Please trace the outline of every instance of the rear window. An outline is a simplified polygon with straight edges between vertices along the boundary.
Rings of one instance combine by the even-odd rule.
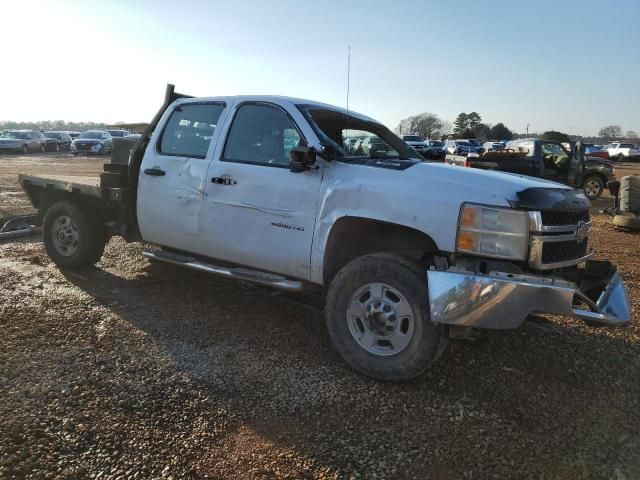
[[[186,104],[176,107],[171,114],[163,130],[158,151],[166,155],[196,158],[205,158],[212,138],[220,116],[225,107],[224,103],[208,103],[206,104]]]

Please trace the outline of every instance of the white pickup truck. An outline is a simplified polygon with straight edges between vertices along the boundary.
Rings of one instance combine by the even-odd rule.
[[[606,145],[605,149],[608,153],[610,158],[619,161],[627,161],[633,159],[640,160],[640,148],[636,145],[629,143],[613,143]]]
[[[20,176],[20,182],[40,214],[45,249],[52,260],[62,268],[81,268],[97,263],[110,236],[119,235],[130,241],[143,240],[159,246],[144,253],[151,259],[291,291],[315,286],[325,290],[327,330],[338,352],[356,371],[381,380],[405,380],[423,373],[442,352],[449,337],[464,334],[469,328],[514,329],[533,313],[572,315],[596,326],[622,326],[630,322],[630,308],[624,284],[614,265],[606,261],[593,261],[587,244],[590,226],[589,202],[581,191],[547,181],[522,176],[422,162],[403,141],[376,120],[340,108],[305,100],[269,96],[190,98],[168,87],[164,104],[148,128],[124,159],[113,158],[99,178]],[[345,149],[343,141],[354,136],[375,136],[383,141],[366,156]]]

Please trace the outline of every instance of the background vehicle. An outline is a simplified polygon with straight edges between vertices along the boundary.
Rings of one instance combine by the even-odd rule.
[[[78,137],[81,133],[82,132],[72,131],[67,131],[67,132],[72,139],[72,140]]]
[[[43,153],[45,150],[45,137],[39,132],[31,130],[7,130],[0,139],[0,150],[26,153],[38,151]]]
[[[112,129],[108,130],[105,130],[113,137],[124,137],[129,136],[129,132],[125,130],[119,129]]]
[[[106,154],[112,152],[112,137],[107,131],[97,130],[91,130],[81,133],[76,139],[72,141],[70,149],[73,154],[84,153],[88,153],[100,155]]]
[[[43,133],[46,138],[55,141],[56,145],[55,151],[63,151],[70,150],[72,139],[68,133],[61,131],[47,131]]]
[[[446,153],[454,155],[467,155],[470,153],[482,153],[483,149],[479,144],[473,143],[471,141],[462,139],[460,140],[447,140],[445,143],[445,149]]]
[[[609,144],[605,147],[611,159],[616,159],[617,161],[640,160],[640,148],[636,145],[629,143],[619,143],[615,142]]]
[[[427,154],[429,150],[429,146],[421,136],[417,135],[404,135],[402,138],[405,142],[413,148],[421,155],[426,158]]]
[[[485,142],[482,146],[485,152],[491,152],[500,151],[505,149],[505,144],[501,142]]]
[[[501,171],[543,178],[566,184],[573,187],[582,188],[590,199],[596,198],[601,195],[608,181],[615,179],[612,162],[593,157],[584,157],[584,154],[569,152],[558,142],[536,139],[523,139],[509,142],[506,150],[495,152],[488,152],[479,156],[447,156],[446,162],[453,165]]]
[[[610,157],[608,151],[603,148],[605,147],[589,144],[585,144],[585,155],[592,157],[596,157],[608,160]]]
[[[175,93],[169,85],[163,106],[130,152],[124,151],[127,163],[107,163],[99,181],[20,175],[20,182],[42,218],[43,241],[48,255],[62,268],[77,268],[97,263],[111,235],[153,243],[159,247],[143,254],[150,259],[283,289],[299,290],[309,285],[326,289],[326,326],[337,352],[357,371],[381,380],[403,380],[415,377],[430,367],[444,349],[449,334],[473,327],[499,329],[517,328],[531,312],[571,315],[595,326],[618,326],[630,323],[630,306],[621,277],[609,261],[590,262],[593,254],[588,248],[590,204],[581,191],[532,178],[421,161],[407,144],[378,122],[360,114],[313,101],[267,96],[190,98]],[[348,153],[343,146],[344,131],[358,129],[366,137],[373,157]],[[284,153],[286,138],[298,140],[288,156]],[[384,145],[384,156],[377,154],[380,143]]]

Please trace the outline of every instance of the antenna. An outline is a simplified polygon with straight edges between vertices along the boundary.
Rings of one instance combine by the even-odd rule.
[[[352,47],[348,46],[348,50],[347,81],[347,85],[346,104],[346,108],[348,114],[349,108],[349,104],[350,84],[350,56],[351,48]]]

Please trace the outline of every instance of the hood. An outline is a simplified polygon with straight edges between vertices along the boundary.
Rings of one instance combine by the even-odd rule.
[[[523,175],[472,168],[465,168],[439,163],[421,162],[406,170],[408,174],[424,180],[425,184],[429,182],[438,182],[443,190],[454,189],[458,191],[467,192],[467,201],[481,203],[486,200],[487,195],[499,200],[510,202],[518,201],[517,192],[530,188],[537,188],[541,187],[570,189],[570,187],[551,181]],[[485,200],[475,199],[474,196],[480,193]]]
[[[101,139],[77,138],[74,141],[74,143],[79,144],[96,144],[101,142]]]

